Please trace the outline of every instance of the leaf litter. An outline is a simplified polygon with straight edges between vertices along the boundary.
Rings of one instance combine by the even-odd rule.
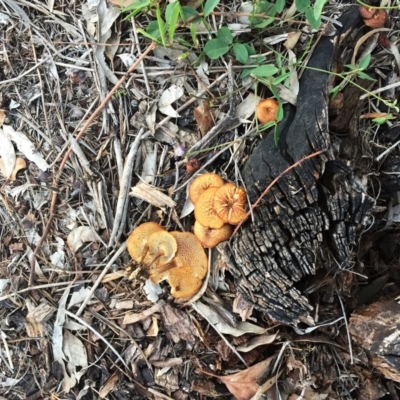
[[[0,59],[0,167],[2,188],[0,192],[1,244],[0,293],[2,297],[1,354],[4,362],[0,378],[0,395],[10,399],[65,398],[136,398],[227,398],[248,399],[279,393],[282,398],[328,398],[324,388],[329,387],[329,398],[345,398],[352,391],[371,399],[388,390],[382,378],[398,380],[398,373],[374,352],[374,372],[368,372],[369,342],[358,340],[359,365],[349,363],[348,340],[341,308],[323,300],[318,310],[336,318],[320,318],[317,327],[296,329],[298,333],[311,335],[299,341],[295,330],[274,323],[238,296],[226,261],[216,248],[209,252],[211,280],[200,300],[184,305],[172,302],[165,285],[156,285],[138,273],[122,246],[131,229],[144,221],[157,221],[170,230],[192,230],[193,222],[186,189],[194,174],[212,170],[233,181],[240,181],[240,171],[259,138],[254,129],[254,108],[268,89],[265,85],[259,91],[253,77],[239,76],[247,68],[276,63],[274,51],[284,54],[283,61],[290,78],[276,86],[281,100],[296,104],[299,85],[299,65],[313,35],[295,23],[286,23],[276,32],[265,31],[263,47],[250,35],[252,23],[250,15],[211,16],[209,34],[202,25],[196,36],[203,47],[220,23],[231,28],[234,43],[247,43],[257,51],[247,65],[203,58],[200,48],[175,44],[166,48],[159,46],[140,62],[80,138],[76,136],[110,90],[150,45],[138,32],[153,16],[149,9],[132,23],[124,20],[119,7],[133,2],[87,0],[65,3],[30,4],[23,0],[7,2],[0,14],[0,30],[8,40]],[[394,42],[383,52],[362,47],[372,35],[359,35],[353,57],[369,52],[387,68],[381,78],[400,60]],[[398,203],[388,207],[379,205],[385,225],[394,228],[398,222]],[[368,308],[353,314],[350,331],[360,337],[360,323],[368,318]],[[363,297],[373,301],[377,289],[362,281]],[[363,116],[389,116],[389,111],[371,106]],[[394,287],[387,274],[379,288],[388,294]],[[193,173],[187,170],[187,162],[196,157],[201,169]],[[239,5],[239,14],[253,13],[252,2]],[[282,15],[296,19],[295,1]],[[340,276],[342,288],[353,279],[345,270]],[[383,305],[378,318],[391,321]],[[222,299],[218,300],[209,293],[211,285]],[[311,359],[318,363],[323,372],[312,369]],[[395,256],[381,265],[396,265]],[[384,141],[373,143],[378,148],[387,145]],[[375,261],[376,247],[368,255]],[[332,298],[327,290],[320,299]],[[62,160],[67,151],[73,151],[67,160]],[[232,3],[223,2],[225,9],[231,9]],[[331,371],[332,359],[338,371]],[[52,206],[55,191],[59,198]],[[367,133],[371,125],[362,125]],[[360,388],[359,381],[369,382]],[[184,37],[183,27],[177,33]],[[333,16],[329,7],[326,16]],[[296,348],[286,344],[296,342]]]

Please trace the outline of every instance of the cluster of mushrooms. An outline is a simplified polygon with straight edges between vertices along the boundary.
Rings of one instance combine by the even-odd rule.
[[[226,183],[219,175],[212,173],[207,173],[196,178],[189,187],[189,197],[194,205],[194,213],[195,217],[194,234],[200,241],[204,247],[212,248],[216,246],[220,243],[229,239],[233,231],[233,225],[239,224],[246,215],[245,207],[247,200],[246,193],[244,189],[231,183]]]
[[[153,222],[148,222],[140,225],[135,229],[131,233],[127,240],[127,248],[129,253],[133,260],[145,268],[150,280],[154,283],[158,283],[164,280],[168,281],[171,287],[171,294],[175,299],[187,298],[191,297],[198,292],[207,273],[208,269],[208,260],[203,248],[199,241],[192,233],[175,231],[169,232],[158,224]]]
[[[133,260],[140,265],[153,283],[159,283],[166,279],[171,287],[171,295],[177,299],[187,299],[196,294],[202,286],[202,282],[208,271],[208,260],[203,247],[213,248],[219,243],[229,239],[233,230],[233,225],[238,225],[246,215],[245,207],[246,203],[246,193],[244,189],[236,186],[232,183],[226,183],[219,175],[212,173],[207,173],[196,178],[189,187],[189,196],[195,207],[194,212],[196,221],[194,227],[194,233],[174,231],[169,232],[155,222],[147,222],[140,225],[132,231],[127,240],[127,249]]]

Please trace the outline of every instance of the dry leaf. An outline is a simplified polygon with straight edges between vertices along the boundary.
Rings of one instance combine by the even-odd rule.
[[[67,238],[67,243],[73,253],[74,253],[86,242],[94,242],[98,240],[98,236],[94,230],[87,226],[81,226],[72,230],[69,234]]]
[[[236,108],[235,112],[235,116],[241,119],[247,120],[250,116],[254,114],[256,107],[260,100],[260,97],[257,96],[252,93],[250,93]]]
[[[182,97],[184,93],[183,88],[174,84],[173,83],[170,87],[163,92],[158,103],[158,108],[160,112],[164,114],[173,118],[179,118],[179,115],[175,109],[170,105]]]
[[[244,352],[248,352],[259,346],[273,343],[278,333],[277,331],[276,333],[271,335],[267,335],[267,334],[254,337],[250,339],[247,343],[240,345],[236,348],[237,351]]]
[[[232,375],[224,376],[219,376],[203,371],[201,371],[209,375],[216,377],[225,384],[227,388],[234,397],[238,400],[250,400],[257,392],[260,386],[257,381],[270,365],[275,358],[275,356],[273,356],[244,370]]]
[[[20,152],[24,154],[26,158],[34,163],[43,171],[47,170],[49,168],[49,164],[47,162],[40,153],[36,151],[36,147],[34,143],[24,134],[20,132],[15,131],[12,127],[7,125],[3,125],[3,130],[7,137],[9,139],[15,143]],[[3,153],[2,155],[3,159],[4,157]]]
[[[364,114],[360,116],[360,119],[366,119],[379,118],[386,117],[390,114],[386,113],[372,112],[370,113]]]
[[[119,374],[118,370],[117,372],[115,372],[108,378],[106,382],[101,388],[99,392],[99,397],[101,398],[105,398],[115,387],[118,381],[120,372]]]
[[[11,174],[8,179],[11,181],[15,181],[16,179],[17,174],[21,169],[25,169],[26,167],[26,163],[24,159],[20,157],[17,157],[16,160],[14,168]],[[1,157],[0,160],[0,171],[5,177],[6,175],[6,169],[4,161]]]
[[[6,114],[4,109],[0,109],[0,128],[2,127],[5,119]]]
[[[296,32],[292,32],[288,33],[288,35],[287,40],[282,44],[288,49],[293,49],[297,43],[301,35],[301,31],[294,31]]]
[[[91,287],[89,286],[87,287],[81,287],[78,291],[74,291],[72,294],[70,301],[67,308],[69,309],[73,306],[82,302],[89,296],[91,291]]]
[[[70,376],[75,382],[79,382],[80,378],[87,372],[86,369],[88,366],[88,362],[86,349],[82,342],[77,337],[67,330],[64,330],[63,337],[63,351],[67,361],[67,369]],[[70,387],[76,386],[75,384]]]
[[[195,118],[200,130],[202,136],[206,136],[205,135],[214,125],[214,119],[212,111],[210,107],[210,104],[208,100],[203,100],[198,107],[197,107],[193,110],[194,114],[194,118]]]
[[[131,189],[130,195],[141,199],[159,208],[167,206],[168,207],[173,208],[177,205],[171,198],[160,191],[156,188],[140,181],[138,184]]]
[[[16,163],[16,156],[15,152],[14,147],[10,139],[4,130],[0,128],[0,142],[1,144],[0,149],[0,153],[2,164],[0,167],[2,173],[6,178],[10,178],[14,170]]]
[[[224,334],[228,334],[237,337],[244,335],[245,333],[262,334],[266,333],[266,329],[250,323],[246,322],[240,322],[234,327],[229,325],[221,319],[219,315],[209,307],[203,303],[199,301],[192,303],[192,307],[198,312],[206,318],[209,323],[219,332]]]

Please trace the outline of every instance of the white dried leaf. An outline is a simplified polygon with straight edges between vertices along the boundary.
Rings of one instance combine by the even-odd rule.
[[[291,74],[289,77],[289,89],[293,94],[297,96],[299,92],[299,83],[297,71],[295,66],[297,63],[297,58],[295,54],[292,50],[288,49],[289,67],[289,72],[290,70]]]
[[[185,203],[183,207],[179,218],[182,219],[189,215],[190,214],[194,211],[194,205],[191,201],[189,197],[187,196]]]
[[[254,338],[249,339],[247,343],[240,345],[236,347],[236,350],[242,352],[249,352],[255,348],[260,346],[263,345],[270,344],[274,342],[278,333],[277,331],[275,334],[269,335],[268,334],[252,337]]]
[[[157,154],[154,143],[148,142],[147,141],[146,146],[147,153],[143,163],[143,167],[141,177],[144,182],[148,184],[152,184],[154,180],[156,174],[157,168]]]
[[[198,301],[193,303],[192,304],[193,308],[206,318],[209,323],[219,332],[223,334],[228,334],[237,337],[241,336],[247,333],[251,333],[260,335],[265,333],[268,330],[247,322],[240,322],[234,327],[230,326],[221,319],[219,315],[206,305]]]
[[[2,295],[4,290],[8,285],[10,283],[10,279],[0,279],[0,295]]]
[[[69,290],[70,289],[66,288],[61,299],[58,304],[58,309],[56,319],[54,325],[52,338],[51,342],[52,346],[54,361],[57,361],[62,368],[64,377],[63,381],[62,388],[65,393],[68,393],[75,384],[76,383],[75,379],[66,372],[64,361],[66,359],[63,350],[63,328],[65,321],[65,308],[66,302],[69,294]]]
[[[89,295],[91,291],[91,287],[90,286],[88,287],[81,287],[78,291],[74,291],[72,294],[70,301],[67,308],[69,309],[74,305],[82,303]]]
[[[178,119],[179,115],[176,110],[170,105],[179,99],[183,96],[184,92],[183,88],[174,84],[167,89],[163,92],[158,103],[158,108],[160,112],[166,115]]]
[[[8,387],[15,386],[22,378],[22,377],[18,379],[10,378],[8,377],[4,380],[6,381],[0,381],[0,386],[3,387]]]
[[[3,13],[0,13],[0,24],[7,25],[9,23],[10,19],[11,18],[7,15]]]
[[[118,56],[121,60],[126,68],[129,69],[133,64],[136,60],[135,56],[129,53],[124,53],[122,54],[118,54]]]
[[[146,114],[145,119],[146,124],[148,128],[154,135],[155,132],[156,120],[156,116],[157,106],[155,102],[150,108]]]
[[[16,162],[16,156],[13,144],[4,131],[0,127],[0,144],[1,142],[0,151],[0,156],[4,163],[4,167],[6,176],[4,177],[9,178],[13,172]]]
[[[150,279],[146,279],[143,289],[145,293],[147,299],[152,302],[155,303],[159,300],[159,296],[162,292],[161,286],[158,284],[153,283]]]
[[[34,143],[24,134],[20,132],[15,131],[11,126],[7,125],[3,125],[3,129],[8,138],[16,144],[19,151],[26,155],[24,156],[34,163],[43,171],[47,170],[49,168],[49,164],[45,160],[42,155],[38,152],[36,152]]]
[[[238,10],[239,14],[250,14],[254,12],[254,7],[256,6],[252,3],[254,2],[241,2],[239,7]],[[251,24],[249,16],[240,16],[238,19],[238,21],[242,24],[246,25],[250,25]]]
[[[31,187],[37,186],[36,184],[26,183],[24,184],[19,186],[13,187],[15,188],[9,189],[6,185],[5,189],[8,195],[12,197],[15,201],[21,194],[23,194]]]
[[[250,116],[254,114],[257,105],[260,100],[260,97],[255,95],[252,93],[250,93],[236,108],[235,112],[235,116],[241,119],[247,120]]]
[[[72,230],[69,234],[67,238],[67,243],[72,252],[74,253],[86,242],[94,242],[99,240],[98,236],[96,232],[91,228],[87,226],[81,226]]]
[[[139,182],[136,186],[132,187],[130,195],[136,197],[149,203],[159,208],[167,206],[168,207],[173,208],[177,205],[171,198],[156,188],[143,182]]]
[[[61,250],[59,250],[50,255],[50,257],[51,263],[55,266],[62,269],[65,269],[65,252]]]
[[[197,75],[199,76],[204,85],[209,86],[210,84],[209,77],[208,79],[209,70],[209,66],[207,62],[203,61],[202,60],[196,70]],[[199,88],[200,90],[200,85]]]
[[[81,340],[80,340],[68,330],[64,330],[63,335],[63,351],[67,361],[67,369],[70,376],[75,382],[73,386],[75,385],[86,372],[86,368],[88,367],[88,362],[86,349]]]

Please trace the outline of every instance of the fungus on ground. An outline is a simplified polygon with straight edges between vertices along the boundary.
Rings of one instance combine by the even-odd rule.
[[[198,199],[195,205],[194,211],[195,219],[202,225],[206,227],[217,229],[222,228],[225,222],[219,218],[213,206],[214,202],[215,193],[220,189],[215,187],[211,187],[202,193]]]
[[[196,204],[197,200],[199,199],[200,195],[210,188],[218,188],[223,186],[226,182],[220,176],[214,173],[207,173],[198,177],[190,184],[189,189],[189,197],[192,203]]]
[[[216,191],[214,196],[213,207],[217,215],[220,219],[226,223],[230,224],[235,225],[239,224],[246,215],[245,207],[247,198],[245,190],[241,187],[236,186],[232,183],[227,183]]]
[[[144,257],[141,262],[148,267],[153,267],[153,263],[155,267],[169,263],[174,257],[176,253],[177,249],[177,243],[174,237],[168,231],[163,230],[152,233],[148,238],[147,243],[147,251]]]
[[[178,250],[173,260],[168,264],[159,267],[157,272],[152,273],[150,278],[154,283],[158,283],[167,279],[171,287],[171,295],[175,298],[190,298],[198,292],[207,273],[208,269],[208,259],[200,242],[192,233],[186,232],[179,232],[175,231],[170,233],[177,241]]]
[[[194,228],[194,233],[197,238],[202,244],[205,247],[210,248],[214,248],[220,243],[229,239],[233,232],[233,226],[228,224],[223,225],[223,227],[218,229],[209,228],[202,225],[197,221],[195,221]]]
[[[271,98],[267,98],[267,99],[262,100],[261,99],[256,108],[256,116],[259,121],[261,124],[265,124],[269,122],[276,122],[277,120],[277,114],[279,106],[279,104],[276,100]]]
[[[387,15],[386,11],[383,9],[378,9],[364,6],[360,6],[359,9],[360,14],[364,21],[365,25],[366,25],[374,29],[380,28],[385,26]]]
[[[138,263],[142,262],[148,250],[148,239],[153,233],[161,231],[165,231],[165,229],[158,224],[153,222],[147,222],[140,225],[132,231],[127,240],[127,248],[130,255],[133,260]]]

